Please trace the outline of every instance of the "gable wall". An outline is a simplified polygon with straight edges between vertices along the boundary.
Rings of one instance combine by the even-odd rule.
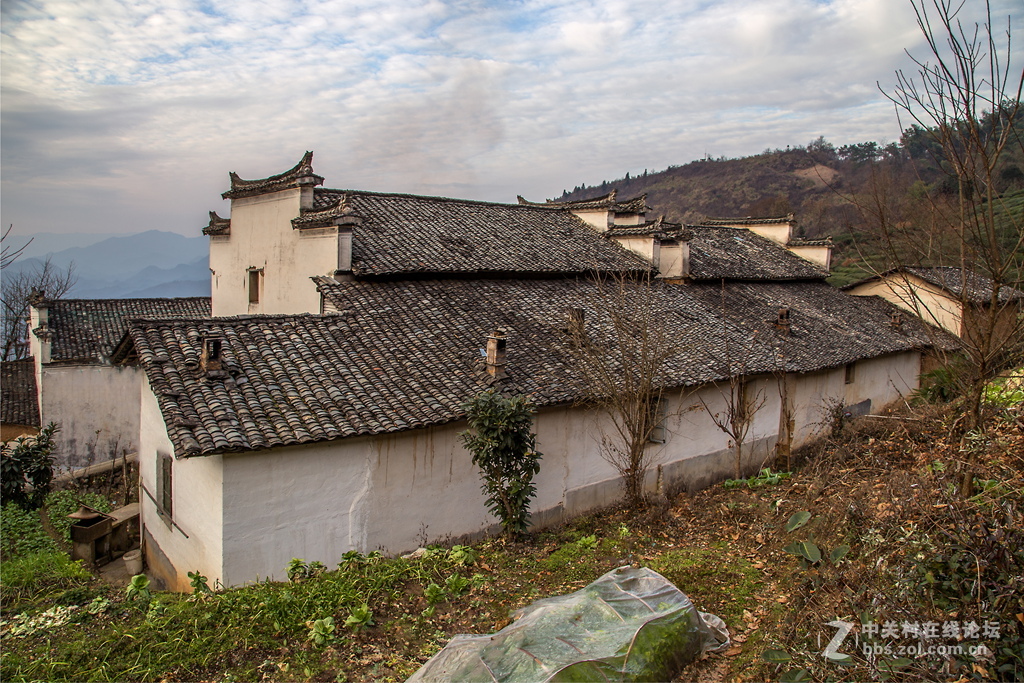
[[[297,188],[258,196],[232,200],[230,236],[212,238],[210,244],[210,258],[213,316],[228,316],[246,314],[292,314],[318,312],[321,298],[309,278],[316,275],[333,275],[338,266],[337,228],[302,230],[293,229],[290,221],[300,215],[301,189]],[[249,304],[249,268],[263,268],[262,287],[259,304]]]
[[[224,576],[222,564],[224,519],[222,500],[223,480],[223,456],[214,456],[174,460],[172,467],[173,519],[178,529],[160,515],[150,495],[157,497],[157,453],[173,453],[156,398],[146,382],[142,391],[141,427],[139,437],[139,468],[140,486],[145,488],[139,495],[147,572],[170,590],[188,591],[190,584],[188,571],[197,571],[207,577],[211,586]]]
[[[127,398],[139,396],[145,376],[139,367],[90,364],[80,365],[41,365],[36,363],[39,368],[38,385],[41,409],[41,423],[45,425],[52,421],[61,425],[55,439],[58,448],[55,454],[57,467],[79,467],[120,457],[124,451],[133,452],[138,444],[140,421],[140,402]]]
[[[961,332],[961,308],[959,302],[939,288],[915,276],[903,276],[894,274],[882,279],[876,279],[851,288],[848,293],[859,296],[878,296],[912,313],[927,322],[959,336]]]

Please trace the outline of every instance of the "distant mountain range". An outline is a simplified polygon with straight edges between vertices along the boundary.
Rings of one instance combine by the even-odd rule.
[[[126,298],[210,296],[210,276],[208,266],[208,239],[204,237],[186,237],[176,233],[153,230],[136,234],[112,236],[91,234],[59,235],[48,233],[37,235],[22,255],[10,268],[10,275],[41,268],[47,257],[58,269],[65,269],[73,263],[77,282],[64,298]],[[59,248],[70,243],[75,246]]]

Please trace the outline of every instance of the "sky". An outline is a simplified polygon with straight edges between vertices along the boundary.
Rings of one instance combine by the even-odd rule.
[[[197,236],[211,209],[228,216],[228,171],[253,179],[273,175],[293,166],[307,149],[314,152],[314,170],[332,187],[515,202],[517,193],[537,202],[583,183],[587,185],[704,158],[747,156],[824,137],[836,144],[898,141],[901,127],[893,107],[879,90],[892,91],[895,70],[913,68],[903,49],[924,57],[925,47],[909,0],[630,0],[229,0],[3,0],[1,82],[2,225],[14,225],[14,234],[95,232],[130,233],[156,229]],[[993,0],[993,13],[1004,26],[1007,15],[1024,37],[1022,0]],[[983,0],[967,0],[962,14],[969,23],[980,18]]]

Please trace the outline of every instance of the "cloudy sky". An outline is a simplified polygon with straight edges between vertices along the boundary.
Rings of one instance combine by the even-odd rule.
[[[835,143],[897,140],[900,129],[893,109],[875,87],[892,88],[894,69],[909,67],[903,48],[922,55],[924,46],[908,0],[228,0],[4,0],[2,4],[2,221],[17,232],[135,232],[155,228],[197,235],[209,209],[229,213],[220,193],[228,188],[228,171],[253,179],[286,170],[309,148],[328,187],[393,191],[514,202],[516,193],[541,201],[565,189],[710,156],[744,156],[824,136]],[[1021,0],[992,0],[996,15],[1024,20]],[[967,0],[965,12],[977,12],[982,0]]]

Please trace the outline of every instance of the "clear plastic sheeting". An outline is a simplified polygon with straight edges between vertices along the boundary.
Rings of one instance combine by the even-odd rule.
[[[698,612],[688,597],[665,578],[650,569],[625,566],[612,571],[575,593],[541,600],[513,613],[513,623],[493,635],[457,635],[409,679],[409,683],[432,681],[474,682],[603,681],[667,681],[704,652],[728,647],[728,634],[720,618]]]

